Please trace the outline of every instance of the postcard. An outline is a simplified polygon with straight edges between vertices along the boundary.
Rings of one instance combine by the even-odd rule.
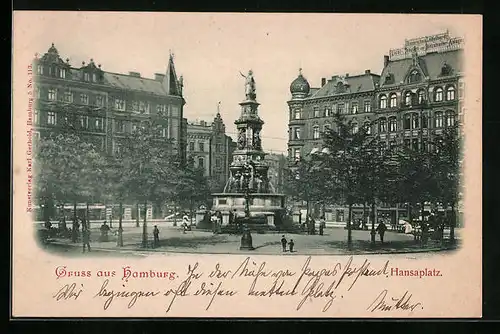
[[[264,318],[407,318],[482,317],[481,121],[482,117],[482,17],[478,15],[341,14],[16,11],[13,15],[12,203],[11,318],[125,317]]]

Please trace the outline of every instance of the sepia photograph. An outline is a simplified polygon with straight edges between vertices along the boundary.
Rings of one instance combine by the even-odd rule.
[[[14,50],[23,54],[22,72],[13,76],[28,90],[20,93],[23,106],[18,111],[14,102],[13,119],[23,125],[14,128],[13,142],[22,141],[20,164],[12,171],[24,188],[14,196],[22,215],[14,215],[14,233],[39,256],[48,256],[61,265],[47,269],[56,280],[67,275],[85,278],[87,270],[69,270],[71,261],[96,264],[100,261],[147,261],[159,258],[214,255],[219,259],[229,259],[270,256],[276,264],[285,259],[301,267],[305,259],[339,257],[341,261],[365,257],[450,261],[469,242],[480,242],[481,220],[466,218],[480,208],[480,202],[466,204],[467,182],[481,182],[480,174],[467,173],[467,140],[480,140],[481,106],[468,96],[480,96],[480,81],[469,74],[481,53],[471,31],[480,27],[480,20],[464,20],[458,15],[240,14],[222,13],[14,12]],[[445,270],[432,265],[424,268],[385,265],[383,273],[390,276],[441,277]],[[179,277],[169,271],[137,271],[120,264],[119,278]],[[475,135],[468,137],[467,125],[475,127]],[[362,275],[371,276],[366,266]]]

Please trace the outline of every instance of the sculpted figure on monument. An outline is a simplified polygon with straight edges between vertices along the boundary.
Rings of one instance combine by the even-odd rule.
[[[246,129],[241,129],[239,130],[238,141],[238,149],[244,149],[246,144]]]
[[[245,76],[245,75],[240,72],[241,75],[246,79],[245,86],[245,94],[247,99],[250,100],[254,99],[256,96],[255,92],[256,90],[255,85],[255,81],[253,77],[253,71],[251,70],[249,70],[248,75]]]
[[[255,131],[253,138],[253,146],[255,149],[259,149],[261,148],[261,144],[260,131]]]

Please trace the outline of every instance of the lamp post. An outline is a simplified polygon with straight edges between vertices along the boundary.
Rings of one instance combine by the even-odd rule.
[[[119,247],[123,247],[123,233],[122,220],[122,216],[123,206],[122,201],[120,201],[119,206],[119,222],[118,233],[117,246]]]
[[[253,250],[255,249],[252,244],[252,237],[250,231],[250,230],[246,225],[242,234],[240,245],[240,250]],[[250,216],[249,201],[249,191],[248,187],[245,191],[244,195],[245,201],[245,217],[244,221],[249,221]]]

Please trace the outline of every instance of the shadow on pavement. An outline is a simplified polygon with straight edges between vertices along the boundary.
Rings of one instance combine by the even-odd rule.
[[[353,240],[352,243],[351,251],[372,252],[384,252],[388,253],[406,251],[431,251],[436,250],[455,249],[459,247],[458,241],[452,244],[448,241],[441,242],[439,241],[428,241],[427,244],[423,245],[419,242],[413,240],[395,241],[388,241],[383,244],[378,240],[376,242],[373,246],[369,240]],[[324,244],[331,248],[340,249],[344,249],[347,251],[347,241],[326,241]]]

